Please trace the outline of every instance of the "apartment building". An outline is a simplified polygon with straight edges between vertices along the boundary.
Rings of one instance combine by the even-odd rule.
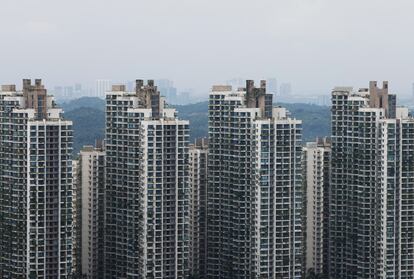
[[[327,264],[329,249],[329,199],[330,191],[329,187],[330,179],[331,149],[330,138],[319,138],[314,142],[308,142],[303,149],[303,166],[304,198],[304,222],[303,226],[304,234],[304,271],[305,275],[313,273],[326,276],[328,273],[328,268]]]
[[[104,220],[105,210],[104,206],[105,202],[105,150],[100,142],[96,147],[92,146],[84,146],[79,153],[79,158],[76,164],[76,169],[74,181],[75,201],[74,210],[76,239],[75,243],[76,247],[75,252],[76,273],[77,278],[84,278],[93,279],[104,278]]]
[[[208,196],[208,222],[207,278],[302,278],[302,182],[301,159],[302,152],[301,141],[302,132],[301,121],[291,118],[286,109],[272,106],[272,95],[266,93],[266,82],[261,80],[260,87],[255,87],[253,81],[247,80],[246,87],[235,90],[230,86],[213,86],[209,99]]]
[[[407,109],[396,106],[396,96],[389,93],[388,82],[384,82],[382,88],[377,87],[377,82],[371,81],[368,88],[356,90],[350,87],[336,87],[332,92],[332,169],[330,215],[330,235],[329,272],[330,278],[414,278],[414,221],[413,217],[414,199],[414,122]]]
[[[194,144],[190,144],[189,151],[189,162],[190,192],[190,227],[191,235],[189,264],[190,262],[190,271],[191,275],[201,279],[205,278],[207,258],[207,171],[208,149],[208,140],[205,138],[201,138],[196,140]]]
[[[189,122],[177,118],[176,111],[166,105],[152,79],[145,86],[143,80],[136,80],[136,90],[128,93],[123,85],[113,86],[111,91],[106,93],[106,171],[105,200],[106,215],[105,224],[105,278],[186,278],[189,273],[189,243],[190,239],[189,200],[190,195],[188,170],[189,150]]]
[[[0,278],[70,278],[72,267],[72,163],[71,159],[72,147],[72,122],[64,119],[62,110],[56,106],[53,97],[48,95],[46,90],[40,79],[36,79],[33,85],[29,79],[24,79],[22,90],[16,90],[16,85],[2,85],[0,93],[0,250]]]

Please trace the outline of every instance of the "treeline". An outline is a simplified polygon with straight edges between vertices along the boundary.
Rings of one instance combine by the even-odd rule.
[[[105,128],[105,101],[98,98],[88,97],[84,97],[59,105],[65,110],[65,118],[72,120],[74,124],[74,154],[77,154],[83,145],[90,145],[94,144],[96,139],[103,139]],[[311,141],[318,137],[328,136],[330,133],[330,107],[299,103],[284,103],[282,104],[275,104],[285,107],[290,111],[292,116],[303,121],[303,141]],[[190,139],[192,142],[195,138],[208,136],[208,102],[201,102],[199,103],[184,105],[177,105],[176,107],[180,118],[190,120]]]

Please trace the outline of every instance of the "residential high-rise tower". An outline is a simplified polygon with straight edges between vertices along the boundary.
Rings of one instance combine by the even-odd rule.
[[[188,161],[189,122],[177,118],[175,109],[167,107],[151,79],[145,86],[143,80],[136,80],[136,90],[128,93],[123,85],[113,86],[111,91],[106,94],[106,194],[105,247],[105,266],[106,278],[186,278],[189,273],[189,243],[190,239]]]
[[[303,149],[303,163],[304,201],[304,250],[304,272],[307,276],[313,273],[326,276],[328,267],[327,263],[329,250],[329,199],[330,191],[329,187],[330,179],[331,151],[330,138],[319,138],[314,142],[309,142]]]
[[[301,159],[302,150],[301,143],[301,121],[290,118],[285,108],[272,108],[272,94],[266,94],[266,81],[261,81],[260,87],[255,87],[253,81],[248,80],[245,87],[235,91],[229,86],[213,86],[209,100],[209,146],[208,169],[208,231],[207,278],[301,278],[302,272],[302,182]]]
[[[207,175],[208,143],[206,138],[200,138],[195,141],[195,144],[190,145],[189,167],[190,187],[190,227],[191,233],[190,256],[190,273],[197,278],[206,278],[207,240]]]
[[[76,251],[75,258],[77,278],[84,278],[93,279],[104,278],[104,218],[105,210],[104,206],[105,174],[105,151],[100,142],[97,147],[89,146],[85,146],[81,149],[76,167],[76,178],[74,178],[75,204],[74,212],[75,212]]]
[[[36,79],[33,85],[29,79],[24,79],[22,91],[17,91],[15,85],[6,85],[1,87],[0,96],[0,278],[69,278],[72,268],[72,168],[71,164],[72,142],[72,122],[64,119],[62,110],[56,107],[52,96],[48,96],[45,88],[40,79]]]
[[[396,107],[396,96],[388,92],[388,83],[384,81],[382,89],[373,80],[368,88],[355,91],[350,87],[337,87],[332,92],[332,171],[330,213],[330,239],[329,268],[330,278],[414,278],[414,221],[413,217],[414,199],[414,119],[408,115],[408,109]]]

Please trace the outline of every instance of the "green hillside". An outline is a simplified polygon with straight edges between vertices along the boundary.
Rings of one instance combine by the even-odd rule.
[[[103,110],[101,110],[89,107],[81,107],[65,112],[65,118],[73,121],[74,137],[74,143],[73,147],[74,151],[74,154],[77,154],[84,145],[93,145],[96,139],[104,139],[105,123],[105,115]]]
[[[59,105],[65,110],[63,111],[67,112],[84,107],[85,108],[92,108],[103,111],[105,108],[105,100],[99,98],[93,97],[81,97],[81,98],[73,100],[69,102],[65,102]]]
[[[88,144],[94,144],[95,140],[104,138],[105,116],[104,112],[105,106],[105,101],[98,98],[84,97],[61,105],[65,112],[65,118],[72,120],[74,123],[74,153],[77,154],[82,146]],[[330,133],[330,107],[298,103],[292,104],[283,103],[278,105],[285,107],[291,112],[291,116],[303,120],[303,137],[304,141],[312,141],[317,137],[328,136]],[[179,105],[175,106],[181,119],[186,119],[190,120],[190,139],[192,142],[195,138],[202,137],[207,137],[208,129],[208,102],[200,102],[200,103],[185,105]]]

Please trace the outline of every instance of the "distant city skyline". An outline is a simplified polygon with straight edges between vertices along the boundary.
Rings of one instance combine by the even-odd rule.
[[[107,92],[111,84],[124,84],[128,90],[133,91],[135,82],[134,80],[126,80],[119,82],[113,81],[110,79],[95,79],[93,82],[85,84],[76,81],[71,84],[54,85],[46,84],[48,88],[48,93],[54,96],[59,104],[72,101],[84,97],[97,97],[101,99],[105,98],[104,90],[106,85]],[[321,94],[307,95],[298,94],[294,89],[295,85],[290,82],[281,80],[274,77],[267,77],[267,92],[274,94],[273,103],[298,103],[311,104],[323,106],[331,106],[331,94],[328,92],[322,92]],[[208,101],[208,95],[201,95],[196,93],[195,89],[191,88],[177,88],[173,80],[165,78],[160,79],[156,79],[155,83],[162,96],[164,96],[170,105],[185,105]],[[398,94],[399,103],[412,109],[414,108],[414,83],[413,81],[410,94]],[[242,87],[246,79],[240,78],[231,78],[217,84],[231,85],[235,88]],[[392,88],[390,91],[396,93]],[[3,84],[12,83],[10,81]],[[105,87],[102,83],[106,83]]]
[[[256,2],[235,0],[221,1],[196,1],[182,0],[165,2],[157,1],[102,1],[92,0],[87,2],[76,0],[64,3],[48,0],[37,2],[22,0],[18,6],[14,1],[4,0],[0,13],[0,36],[6,41],[2,46],[0,81],[18,83],[23,78],[42,78],[48,81],[49,88],[62,84],[80,83],[91,86],[96,79],[110,79],[116,82],[128,77],[152,78],[156,79],[165,78],[172,80],[177,88],[189,87],[195,89],[197,94],[208,95],[211,84],[219,84],[224,80],[240,77],[258,80],[275,76],[278,80],[291,82],[298,95],[314,95],[327,94],[337,85],[349,85],[364,86],[366,80],[393,80],[391,91],[398,92],[402,96],[411,95],[411,85],[414,80],[412,72],[414,61],[412,54],[414,40],[403,31],[414,25],[412,13],[414,2],[405,0],[387,1],[362,1],[294,0],[290,1],[266,0]]]
[[[103,98],[104,95],[96,96],[97,81],[107,80],[112,84],[125,84],[130,91],[134,89],[132,85],[135,81],[133,80],[124,80],[118,81],[110,79],[111,78],[105,79],[98,78],[89,81],[83,83],[79,81],[69,82],[60,84],[58,83],[48,83],[49,92],[53,94],[57,92],[55,91],[60,89],[61,93],[54,96],[60,99],[74,99],[87,96],[90,97],[99,97]],[[315,92],[315,94],[307,94],[306,91],[298,91],[296,84],[288,80],[282,80],[277,78],[277,76],[273,76],[271,77],[264,78],[272,84],[276,81],[276,91],[272,90],[272,88],[268,88],[269,92],[276,93],[276,101],[284,100],[283,96],[286,97],[290,94],[293,100],[295,96],[300,97],[305,103],[309,102],[308,98],[318,100],[315,103],[323,105],[327,105],[331,101],[321,101],[325,97],[330,98],[331,91],[335,86],[326,91],[320,92]],[[198,89],[186,86],[187,87],[176,87],[176,83],[173,79],[165,78],[159,78],[161,79],[156,79],[158,87],[162,89],[167,84],[173,84],[173,87],[177,89],[177,94],[190,92],[189,96],[196,101],[204,101],[208,99],[208,94],[211,90],[211,86],[204,89]],[[414,75],[413,80],[408,83],[407,90],[401,92],[396,89],[390,88],[391,91],[399,93],[398,97],[403,100],[412,99],[414,100]],[[225,79],[212,84],[232,85],[237,87],[238,81],[244,82],[247,79],[260,80],[260,78],[252,78],[249,76],[245,77],[241,77]],[[0,83],[6,84],[9,83],[18,83],[20,79],[15,82],[12,80],[0,79]],[[22,78],[31,78],[36,79],[38,75],[32,76],[22,76]],[[163,90],[160,90],[163,95],[170,101],[168,94],[164,94]],[[350,86],[354,84],[343,84],[340,86]],[[401,84],[394,84],[394,87],[401,87]],[[362,83],[360,87],[365,86]],[[291,93],[286,94],[287,91]],[[177,103],[173,101],[172,103]]]
[[[280,80],[274,77],[267,77],[267,91],[274,95],[273,101],[276,103],[299,103],[312,104],[324,106],[330,106],[331,102],[331,94],[326,92],[315,95],[302,95],[294,91],[294,85],[290,82]],[[61,85],[50,87],[48,92],[55,97],[58,103],[66,102],[84,97],[96,97],[104,99],[105,95],[101,88],[97,94],[98,85],[106,81],[109,85],[114,84],[125,84],[127,89],[133,91],[135,81],[129,80],[121,82],[114,82],[109,79],[95,79],[91,87],[84,84],[78,83],[67,85]],[[156,85],[161,94],[170,105],[184,105],[207,101],[209,95],[201,95],[196,93],[194,89],[190,88],[179,88],[175,87],[175,81],[165,78],[155,80]],[[412,85],[411,94],[399,94],[398,98],[401,104],[409,107],[410,109],[414,107],[414,82]],[[235,88],[243,87],[246,79],[240,78],[232,78],[218,84],[231,85]],[[390,92],[396,92],[392,90]]]

